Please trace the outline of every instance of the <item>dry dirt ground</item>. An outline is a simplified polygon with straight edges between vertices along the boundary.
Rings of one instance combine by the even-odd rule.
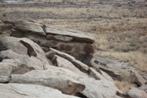
[[[98,51],[100,56],[108,57],[117,59],[121,61],[128,62],[130,63],[130,66],[135,66],[135,68],[141,71],[143,71],[147,73],[147,0],[54,0],[49,2],[45,2],[46,1],[44,0],[44,2],[37,3],[29,3],[9,4],[1,3],[0,6],[0,19],[13,19],[34,20],[39,22],[43,24],[48,24],[56,26],[62,28],[74,29],[86,32],[94,33],[97,34],[96,41],[95,45]]]

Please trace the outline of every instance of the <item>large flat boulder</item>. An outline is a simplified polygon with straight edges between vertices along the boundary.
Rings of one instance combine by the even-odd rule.
[[[2,46],[0,49],[1,51],[4,50],[10,49],[17,53],[27,55],[27,49],[24,45],[20,43],[18,38],[13,37],[5,36],[0,35],[0,46]]]
[[[31,33],[40,35],[45,36],[46,34],[43,29],[41,24],[36,23],[27,21],[17,21],[13,22],[13,24],[16,30],[17,30],[23,33]]]
[[[48,87],[38,85],[26,84],[18,84],[10,83],[8,84],[0,84],[0,97],[3,98],[80,98],[78,97],[72,96],[63,94],[58,90]]]
[[[63,92],[64,93],[68,94],[72,94],[83,91],[85,87],[83,84],[77,81],[77,75],[68,70],[60,68],[57,68],[53,66],[49,66],[51,67],[47,70],[34,70],[30,72],[20,75],[19,74],[15,74],[11,75],[11,79],[10,82],[13,83],[22,83],[37,84],[46,86],[50,87],[55,88]]]
[[[79,81],[85,85],[86,87],[81,93],[87,97],[88,98],[122,98],[118,96],[117,93],[121,93],[114,84],[114,83],[107,80],[102,80],[104,79],[100,80],[96,80],[92,78],[79,78]]]
[[[15,51],[9,50],[5,50],[7,51],[1,51],[0,53],[0,57],[3,59],[2,62],[9,63],[16,65],[14,68],[17,70],[18,70],[23,66],[25,66],[25,68],[32,69],[36,69],[37,70],[38,69],[43,70],[48,68],[47,63],[44,62],[37,58],[33,56],[29,57],[28,55],[24,55],[13,52]],[[26,71],[25,70],[21,72],[22,74],[22,72],[25,73]]]
[[[94,48],[93,44],[95,40],[95,35],[88,33],[76,31],[71,30],[67,30],[59,29],[55,27],[47,26],[44,25],[44,26],[38,23],[31,21],[8,21],[4,23],[13,24],[14,26],[14,28],[12,28],[16,31],[13,31],[11,35],[17,37],[24,37],[28,38],[32,40],[41,46],[44,51],[47,52],[49,51],[49,48],[55,48],[61,51],[69,54],[73,56],[77,59],[88,65],[92,65],[90,63],[90,59],[91,61],[95,49]],[[45,31],[46,35],[47,36],[39,36],[41,35],[45,35],[39,32],[43,31],[39,29],[43,29]]]
[[[45,63],[42,65],[45,65],[49,63],[49,59],[48,61],[47,59],[44,52],[39,45],[30,40],[31,39],[25,38],[19,38],[4,36],[0,36],[0,44],[2,45],[1,50],[6,50],[10,49],[14,51],[15,53],[20,54],[25,56],[34,57],[38,59],[39,60],[41,61],[39,62]],[[10,52],[9,55],[5,54],[3,55],[7,55],[8,59],[10,55],[13,56]],[[15,58],[18,58],[19,56],[15,54]]]
[[[72,37],[74,41],[80,41],[84,42],[93,43],[94,41],[94,35],[82,32],[78,31],[69,30],[61,29],[50,26],[46,26],[45,28],[45,32],[48,34],[59,35]]]
[[[137,89],[138,88],[131,88],[130,90],[126,92],[126,95],[130,97],[128,98],[147,98],[147,93],[145,91]]]

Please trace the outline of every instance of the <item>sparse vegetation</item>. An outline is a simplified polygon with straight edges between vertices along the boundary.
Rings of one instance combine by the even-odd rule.
[[[126,81],[115,81],[115,85],[122,91],[124,92],[128,91],[131,87],[131,84]]]

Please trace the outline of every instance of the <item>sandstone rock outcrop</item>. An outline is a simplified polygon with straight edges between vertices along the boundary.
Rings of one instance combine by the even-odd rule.
[[[13,31],[11,35],[15,37],[24,37],[28,38],[32,40],[41,46],[44,51],[49,51],[49,48],[54,48],[58,50],[69,54],[73,56],[77,59],[81,61],[90,66],[91,66],[90,61],[92,59],[94,51],[94,46],[91,44],[94,43],[95,37],[96,36],[92,34],[88,34],[84,32],[81,32],[72,30],[68,30],[56,28],[48,25],[44,25],[37,23],[29,21],[11,21],[7,20],[4,22],[14,26]]]
[[[4,98],[10,98],[8,97],[19,98],[79,98],[122,98],[123,94],[114,84],[114,80],[119,78],[121,80],[122,73],[117,73],[114,67],[120,68],[117,64],[124,67],[127,66],[127,63],[119,64],[121,62],[114,61],[109,59],[103,58],[96,56],[92,57],[95,51],[93,44],[95,40],[93,34],[88,34],[81,32],[70,30],[65,30],[37,23],[34,21],[4,21],[0,27],[0,84],[0,96]],[[137,75],[139,84],[144,86],[146,82],[139,80],[141,76]],[[12,27],[10,28],[5,27],[4,25],[12,25]],[[10,32],[8,33],[4,33],[7,28]],[[129,92],[125,95],[132,97]],[[103,66],[98,66],[100,62]],[[143,96],[147,96],[143,92]]]

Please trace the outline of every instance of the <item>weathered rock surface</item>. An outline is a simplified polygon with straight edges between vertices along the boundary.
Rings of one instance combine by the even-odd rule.
[[[10,76],[12,72],[13,69],[12,64],[6,63],[0,63],[0,83],[4,83],[9,81],[10,80]]]
[[[49,48],[54,48],[62,52],[68,53],[69,54],[73,56],[77,59],[90,66],[91,64],[90,65],[90,60],[92,59],[94,51],[94,47],[91,43],[75,42],[66,42],[54,40],[48,40],[44,38],[34,37],[36,38],[31,37],[30,38],[41,46],[45,52],[48,52],[49,50]]]
[[[24,45],[19,42],[20,40],[19,39],[14,37],[2,36],[0,34],[0,44],[4,47],[1,47],[1,51],[5,49],[5,50],[10,49],[19,54],[22,54],[27,55],[27,49]]]
[[[63,52],[61,52],[55,49],[51,48],[51,51],[55,52],[57,54],[62,57],[63,57],[71,62],[79,69],[84,72],[87,72],[89,68],[86,64],[83,63],[78,60],[77,60],[72,56]]]
[[[62,94],[60,91],[49,87],[40,86],[40,85],[24,84],[18,84],[11,83],[7,84],[0,84],[0,97],[3,98],[78,98],[80,97],[71,96]]]
[[[85,84],[86,87],[82,93],[81,91],[81,93],[89,98],[121,98],[115,94],[118,92],[121,93],[115,86],[112,82],[105,80],[95,80],[91,78],[79,78],[79,81],[84,84]]]
[[[49,48],[55,48],[61,51],[69,54],[73,56],[77,59],[81,61],[86,64],[91,65],[90,62],[91,58],[92,59],[94,51],[95,50],[93,44],[95,40],[95,35],[89,33],[79,32],[80,31],[66,30],[60,29],[50,26],[44,25],[46,26],[41,25],[41,24],[30,21],[5,21],[5,23],[10,24],[11,24],[14,26],[14,30],[11,35],[15,37],[25,37],[30,39],[39,44],[45,52],[48,52],[49,50]],[[46,33],[46,37],[44,33],[44,31]],[[40,36],[40,35],[44,35],[45,36]]]
[[[137,72],[131,71],[131,66],[128,70],[128,63],[121,62],[117,60],[108,58],[100,57],[96,52],[94,55],[95,49],[93,45],[94,41],[94,35],[92,34],[69,30],[65,30],[56,28],[51,26],[42,25],[33,21],[5,21],[0,23],[0,83],[8,83],[6,84],[0,84],[0,97],[5,98],[11,98],[9,97],[18,98],[80,98],[122,98],[126,96],[132,98],[146,98],[146,82],[141,75]],[[130,89],[127,93],[123,94],[114,84],[113,80],[122,80],[126,76],[135,78],[134,82],[138,84],[137,86],[141,86],[140,89]]]
[[[90,67],[89,70],[89,75],[93,77],[97,80],[102,80],[100,79],[104,80],[108,80],[114,82],[112,78],[106,73],[99,69],[98,71],[93,68]]]
[[[49,66],[51,67],[47,70],[36,70],[20,75],[14,75],[16,74],[11,75],[11,79],[10,82],[13,83],[29,83],[42,85],[52,87],[62,91],[64,93],[69,94],[73,94],[77,92],[79,92],[83,90],[84,90],[85,86],[76,80],[76,75],[70,71],[65,69],[53,67],[54,66]]]
[[[6,62],[7,64],[7,62],[15,65],[14,69],[18,70],[22,67],[19,66],[24,66],[29,69],[43,69],[41,70],[47,69],[47,64],[43,62],[37,58],[33,56],[29,57],[30,56],[18,54],[11,50],[7,50],[5,51],[1,51],[0,53],[0,57],[4,60],[1,62]],[[25,71],[26,70],[22,71],[25,72]]]
[[[147,98],[147,93],[145,91],[137,89],[138,88],[134,88],[130,89],[127,93],[126,91],[126,95],[127,95],[131,98]]]
[[[89,68],[89,75],[93,77],[97,80],[101,80],[101,79],[105,80],[105,78],[93,68]]]
[[[139,87],[139,89],[144,90],[147,94],[147,85],[141,85],[143,86]]]
[[[133,70],[131,70],[132,77],[133,75],[135,79],[134,81],[140,86],[143,85],[145,85],[147,82],[137,71]]]
[[[13,24],[16,30],[17,30],[24,33],[26,32],[29,33],[27,32],[37,34],[44,36],[46,35],[43,29],[41,24],[39,24],[31,22],[25,21],[17,21],[13,22]]]
[[[85,42],[93,43],[94,41],[94,34],[92,37],[92,34],[87,34],[86,32],[86,34],[83,32],[75,31],[71,30],[67,30],[59,29],[54,27],[48,26],[46,26],[45,29],[45,31],[47,34],[60,35],[66,36],[73,37],[73,40]]]
[[[28,67],[33,67],[35,69],[47,69],[47,65],[51,62],[46,58],[44,51],[40,48],[41,47],[29,39],[25,38],[19,38],[3,36],[0,36],[0,42],[2,46],[1,47],[0,57],[3,59],[13,59],[13,62],[12,60],[10,61],[15,63],[19,61],[18,65],[26,65]]]
[[[63,58],[59,56],[55,55],[58,68],[59,67],[68,69],[77,74],[81,76],[88,76],[86,74],[82,72],[77,68],[74,66],[76,65],[74,65],[69,61],[64,58]]]
[[[47,35],[47,39],[52,40],[56,40],[65,42],[69,42],[73,40],[73,38],[71,37],[60,35]]]

